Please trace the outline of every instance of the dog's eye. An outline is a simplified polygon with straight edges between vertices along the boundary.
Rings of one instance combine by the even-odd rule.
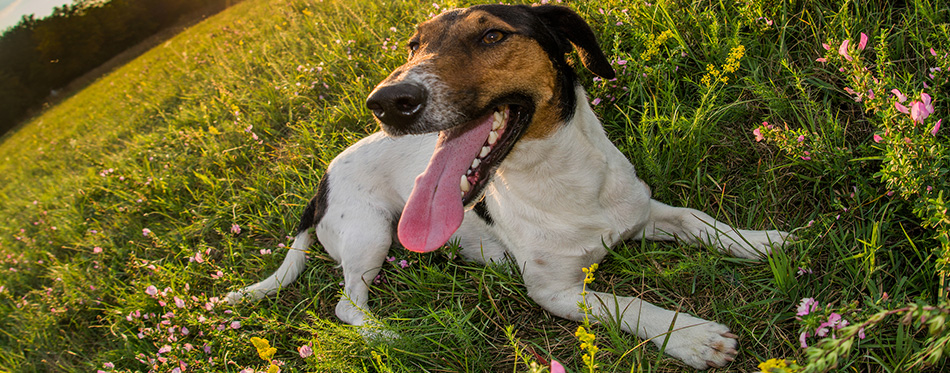
[[[417,42],[411,42],[408,44],[409,54],[410,59],[418,49],[419,47],[419,43]]]
[[[483,36],[481,41],[486,44],[493,44],[498,42],[504,39],[506,35],[502,31],[496,30],[488,30]]]

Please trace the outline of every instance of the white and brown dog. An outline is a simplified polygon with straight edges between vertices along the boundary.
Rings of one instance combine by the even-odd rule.
[[[785,232],[736,230],[697,210],[672,207],[651,199],[649,187],[639,179],[630,161],[609,141],[565,55],[575,47],[584,66],[605,80],[615,75],[586,22],[567,7],[486,5],[446,12],[420,25],[409,43],[409,59],[376,87],[366,101],[384,130],[360,140],[333,160],[301,218],[294,244],[276,273],[261,282],[227,295],[231,304],[245,298],[258,299],[291,284],[305,267],[305,250],[314,242],[308,230],[314,226],[319,242],[342,267],[346,293],[335,309],[339,319],[355,326],[369,322],[368,286],[378,273],[396,236],[404,248],[421,253],[435,250],[456,239],[465,258],[484,263],[512,260],[520,268],[529,296],[552,314],[574,320],[583,318],[578,302],[587,302],[596,316],[621,320],[622,329],[665,346],[665,352],[698,369],[725,365],[736,356],[737,338],[723,325],[658,307],[636,298],[589,291],[582,299],[583,269],[602,260],[610,247],[625,239],[675,240],[710,245],[742,258],[757,258],[768,254],[772,245],[781,245],[789,235]]]

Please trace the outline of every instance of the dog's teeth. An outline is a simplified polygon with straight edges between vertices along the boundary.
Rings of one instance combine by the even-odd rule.
[[[492,125],[492,129],[493,131],[498,129],[502,126],[504,121],[503,114],[497,111],[494,113],[494,117]]]
[[[495,131],[491,131],[488,137],[488,144],[490,145],[494,145],[497,141],[498,137],[498,133]]]
[[[488,155],[491,149],[489,146],[483,146],[479,154],[479,158],[483,158]]]
[[[464,174],[461,178],[460,184],[460,188],[463,194],[469,191],[471,187],[470,183],[465,175]]]
[[[480,160],[476,158],[477,159],[474,159],[471,165],[471,169],[469,170],[470,172],[472,168],[473,169],[476,169],[480,164]]]

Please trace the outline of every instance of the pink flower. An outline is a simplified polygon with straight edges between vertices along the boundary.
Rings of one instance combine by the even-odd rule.
[[[387,256],[386,259],[387,262],[392,262],[396,260],[396,258],[395,257],[391,257]]]
[[[857,336],[860,338],[858,339],[862,339],[862,340],[866,338],[865,332],[864,328],[860,328],[858,331]]]
[[[302,358],[306,358],[312,355],[314,353],[313,352],[312,348],[308,345],[303,345],[298,348],[298,352],[300,357]]]
[[[174,296],[174,301],[177,307],[180,308],[184,308],[186,305],[183,299],[180,298],[176,296],[175,298]]]
[[[892,93],[898,98],[898,102],[905,102],[907,99],[907,97],[897,89],[896,88],[889,91]]]
[[[802,350],[808,347],[808,345],[805,339],[811,335],[806,331],[801,333],[799,339]]]
[[[145,289],[146,294],[147,294],[154,297],[155,296],[158,294],[158,290],[155,286],[151,285]]]
[[[753,130],[753,134],[755,135],[755,139],[758,143],[759,142],[765,139],[759,128],[757,128]]]
[[[815,61],[823,63],[826,63],[827,61],[827,59],[823,57],[819,58],[818,57]]]
[[[936,51],[931,47],[930,50],[929,50],[932,55],[936,57],[937,55]]]
[[[398,263],[401,268],[406,268],[410,265],[409,264],[406,260],[402,260]]]
[[[240,226],[237,224],[232,224],[231,228],[231,232],[234,234],[240,234],[241,230]]]
[[[922,123],[929,115],[933,113],[933,108],[930,102],[930,96],[924,93],[921,94],[922,101],[916,101],[912,102],[910,112],[911,117],[915,123]]]
[[[93,248],[93,253],[95,253],[97,254],[102,252],[103,251],[101,247],[96,246],[96,247]]]
[[[904,106],[897,102],[895,102],[895,108],[900,112],[906,114],[910,114],[910,112],[908,108]]]
[[[930,131],[932,135],[936,136],[936,135],[939,130],[941,125],[942,119],[938,120],[931,131]]]
[[[798,306],[796,315],[800,316],[804,316],[809,314],[817,309],[817,303],[814,298],[803,298]]]
[[[241,324],[240,321],[234,321],[230,323],[230,327],[233,329],[237,329],[241,328]]]
[[[114,367],[114,364],[111,362],[107,362],[103,364],[104,368],[111,369],[115,368]]]
[[[152,233],[149,228],[143,228],[142,231],[143,236],[147,237],[148,236]]]
[[[260,254],[264,255],[271,254],[272,252],[272,250],[270,249],[260,249]]]
[[[865,48],[868,41],[868,37],[863,31],[860,35],[860,40],[859,44],[857,48],[859,51],[863,51]]]
[[[800,143],[804,141],[805,140],[805,136],[804,135],[800,135],[797,139],[798,142]]]
[[[826,43],[822,43],[822,47],[826,50],[830,50],[831,49],[830,45],[829,45]]]
[[[172,348],[169,345],[165,345],[158,350],[158,354],[162,354],[165,353],[170,352]]]
[[[596,106],[597,105],[603,101],[599,98],[596,98],[592,100],[591,104]]]
[[[848,53],[849,40],[847,39],[842,42],[842,43],[838,50],[838,53],[844,57],[847,61],[852,61],[853,59]]]
[[[932,99],[930,95],[922,92],[920,96],[922,101],[924,105],[924,109],[928,112],[928,116],[929,115],[934,113],[934,109],[932,103]]]
[[[555,360],[552,359],[550,363],[550,372],[553,373],[566,373],[566,371],[564,367],[560,363]]]
[[[876,134],[872,136],[875,143],[880,143],[883,139],[880,135]]]

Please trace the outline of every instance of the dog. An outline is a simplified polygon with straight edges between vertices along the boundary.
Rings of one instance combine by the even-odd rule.
[[[588,303],[594,316],[619,320],[621,329],[663,346],[668,354],[697,369],[722,366],[736,358],[737,337],[724,325],[658,307],[636,298],[591,291],[582,296],[586,268],[602,260],[610,247],[626,239],[675,240],[710,246],[742,258],[760,258],[790,238],[787,232],[737,230],[695,209],[672,207],[652,199],[650,188],[640,180],[628,159],[609,141],[565,55],[576,48],[583,67],[605,80],[616,75],[587,23],[569,8],[550,5],[483,5],[448,11],[420,24],[408,43],[409,57],[370,93],[366,103],[383,130],[356,142],[332,161],[301,217],[292,248],[277,271],[267,279],[226,296],[232,304],[244,299],[259,299],[291,284],[305,267],[305,251],[313,242],[311,227],[328,254],[343,267],[344,291],[335,313],[345,323],[357,325],[372,323],[368,301],[368,286],[377,275],[394,240],[413,252],[431,252],[456,239],[465,258],[482,263],[514,262],[520,270],[529,296],[548,312],[574,321],[584,318],[579,302]]]

